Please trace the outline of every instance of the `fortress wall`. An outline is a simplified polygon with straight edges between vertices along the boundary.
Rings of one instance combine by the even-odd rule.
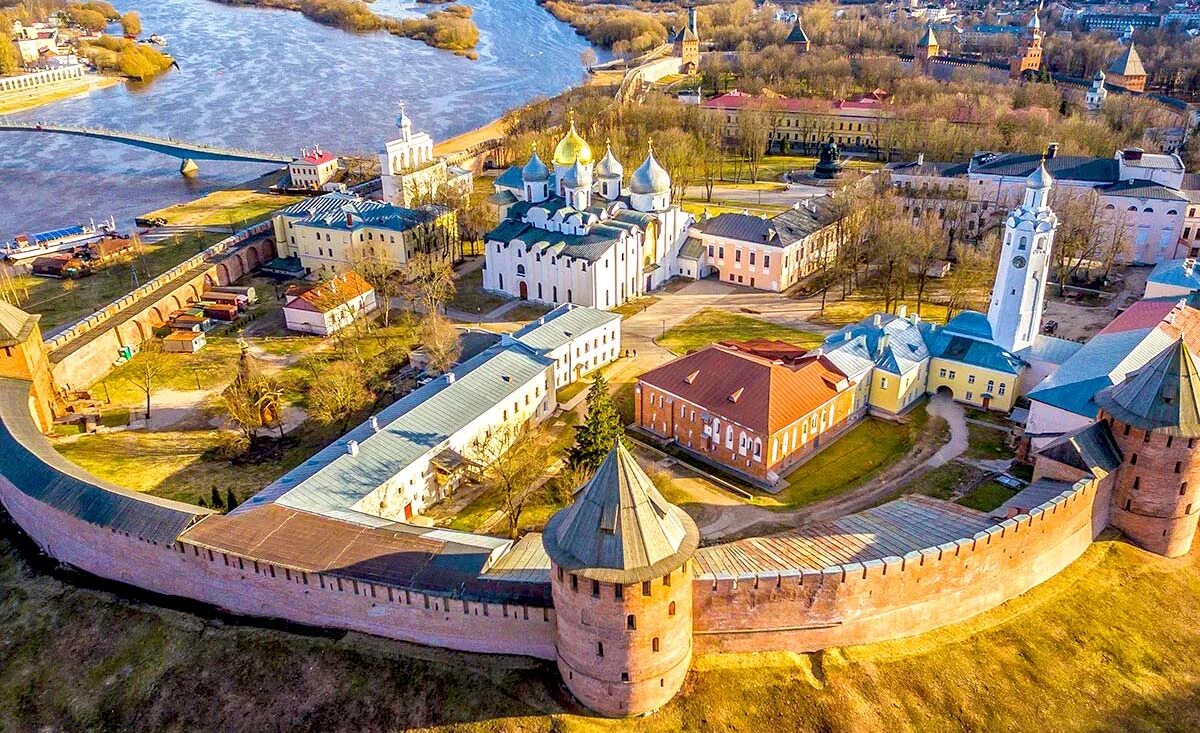
[[[331,576],[298,572],[186,544],[160,545],[76,519],[28,496],[0,475],[0,500],[19,526],[51,557],[88,573],[158,593],[195,600],[241,615],[281,619],[312,626],[352,630],[399,640],[465,651],[524,655],[544,659],[555,659],[554,609],[467,601]]]
[[[80,389],[90,386],[107,373],[122,346],[138,346],[157,329],[166,324],[170,313],[197,301],[207,287],[229,285],[275,256],[275,243],[267,239],[261,239],[244,246],[213,262],[205,269],[151,300],[146,298],[163,284],[148,284],[125,296],[79,325],[47,342],[48,347],[53,348],[68,345],[77,338],[102,328],[107,328],[57,361],[51,353],[52,372],[56,385],[61,388]],[[125,321],[115,325],[108,323],[109,319],[136,306],[140,309]],[[63,339],[67,334],[73,334],[71,338]]]
[[[1071,492],[966,539],[896,557],[791,573],[698,579],[694,582],[695,645],[698,652],[791,650],[803,651],[880,641],[917,634],[974,616],[1021,594],[1052,577],[1078,558],[1107,524],[1112,482],[1111,476],[1101,480],[1087,479],[1074,485]]]

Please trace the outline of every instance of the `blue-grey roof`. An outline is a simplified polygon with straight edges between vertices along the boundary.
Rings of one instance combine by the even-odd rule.
[[[1146,199],[1153,199],[1178,202],[1188,202],[1188,197],[1176,190],[1146,179],[1130,179],[1100,187],[1100,191],[1107,194]]]
[[[1042,334],[1038,334],[1035,338],[1033,345],[1017,352],[1017,355],[1026,361],[1038,361],[1061,365],[1082,348],[1083,344],[1078,342],[1053,337]]]
[[[979,339],[991,340],[993,336],[991,326],[985,314],[974,311],[963,311],[947,322],[944,327],[947,332]]]
[[[209,514],[205,509],[132,491],[101,480],[62,457],[43,436],[29,410],[30,382],[0,378],[0,473],[22,493],[76,519],[164,545],[171,545],[183,530]]]
[[[590,234],[580,235],[545,230],[515,219],[506,219],[484,236],[485,241],[509,243],[516,241],[525,244],[527,253],[535,251],[555,256],[564,256],[594,262],[602,258],[612,247],[620,235],[620,231],[602,225],[594,226]]]
[[[1147,362],[1172,343],[1170,336],[1158,328],[1142,328],[1109,333],[1101,332],[1086,343],[1055,372],[1042,381],[1029,395],[1030,400],[1047,404],[1089,418],[1096,417],[1097,406],[1093,398],[1099,392],[1124,379],[1126,375]]]
[[[894,374],[904,374],[918,367],[930,355],[917,322],[889,314],[880,313],[868,317],[857,323],[844,327],[827,338],[820,351],[841,370],[848,375],[860,373],[872,365]]]
[[[1080,156],[1057,155],[1046,161],[1046,168],[1056,180],[1065,181],[1071,180],[1095,183],[1116,183],[1119,179],[1119,164],[1115,159]],[[969,166],[970,173],[977,174],[1027,178],[1037,169],[1042,160],[1042,153],[1011,153],[977,152],[972,157]]]
[[[365,226],[402,232],[431,221],[446,210],[441,207],[432,206],[419,209],[409,209],[392,204],[365,199],[353,194],[334,192],[299,202],[283,209],[280,213],[303,225],[327,229],[352,230]]]
[[[495,179],[494,185],[517,189],[522,189],[524,184],[521,168],[512,165]]]
[[[1038,455],[1045,456],[1061,463],[1092,473],[1110,473],[1120,465],[1120,451],[1113,440],[1106,422],[1097,422],[1055,440],[1039,451]]]
[[[1161,262],[1156,266],[1148,277],[1148,282],[1188,289],[1200,289],[1200,267],[1198,267],[1195,259],[1179,259]]]
[[[1008,374],[1018,374],[1025,363],[1017,356],[1005,350],[991,341],[991,329],[984,314],[972,311],[964,311],[942,327],[931,324],[922,324],[923,334],[931,356]]]
[[[578,336],[621,319],[620,315],[612,312],[571,304],[563,304],[515,332],[513,338],[534,349],[542,351],[549,351],[568,343]]]
[[[552,365],[553,361],[518,343],[510,343],[491,348],[452,369],[453,383],[443,376],[409,394],[377,414],[378,432],[366,421],[266,488],[242,505],[248,509],[273,502],[296,509],[320,513],[333,509],[349,509],[421,457],[441,447],[454,434],[512,395]],[[347,448],[350,440],[358,441],[358,455],[350,455]]]

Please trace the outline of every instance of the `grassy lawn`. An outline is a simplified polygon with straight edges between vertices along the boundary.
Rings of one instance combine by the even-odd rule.
[[[767,204],[750,203],[731,199],[722,199],[715,196],[712,201],[696,200],[685,200],[680,203],[682,210],[695,216],[700,216],[706,212],[710,217],[725,213],[741,213],[745,212],[755,215],[773,216],[784,211],[786,207]]]
[[[923,405],[912,412],[913,422],[907,425],[872,419],[865,419],[786,477],[787,487],[777,494],[762,493],[756,496],[752,503],[775,510],[788,510],[803,506],[855,488],[909,452],[926,422]]]
[[[620,314],[624,318],[628,318],[643,311],[661,300],[661,297],[652,295],[630,300],[617,307],[610,309],[612,312]]]
[[[820,335],[773,324],[768,322],[707,307],[666,332],[657,342],[674,353],[682,355],[719,341],[743,339],[774,339],[810,348],[820,345],[823,339]]]
[[[937,468],[929,470],[917,477],[900,485],[897,491],[880,501],[879,505],[908,494],[919,494],[945,500],[952,498],[961,488],[976,480],[983,475],[982,470],[957,461],[951,461]]]
[[[482,288],[482,270],[476,269],[465,274],[456,280],[457,289],[453,298],[447,303],[447,307],[469,314],[485,315],[506,302],[507,298],[485,292]]]
[[[556,394],[556,399],[559,404],[565,403],[577,395],[587,390],[591,384],[590,380],[580,379],[558,390]]]
[[[516,322],[530,321],[548,313],[552,309],[548,306],[530,302],[515,307],[505,313],[503,319],[507,321]]]
[[[215,192],[195,200],[174,205],[146,214],[146,218],[163,217],[169,225],[229,227],[239,228],[253,224],[268,218],[273,212],[305,199],[301,196],[272,195],[253,189],[230,189]]]
[[[967,452],[967,456],[978,459],[1011,459],[1015,457],[1015,451],[1006,445],[1007,432],[978,425],[971,423],[967,423],[969,444]]]
[[[137,283],[143,283],[207,248],[225,236],[217,233],[197,233],[184,235],[156,244],[142,244],[142,255],[130,263],[111,265],[89,276],[73,281],[76,289],[69,291],[64,289],[62,280],[37,277],[26,274],[13,275],[13,284],[22,297],[17,305],[26,311],[42,315],[40,326],[44,333],[62,325],[76,321],[107,305],[135,288]]]
[[[842,326],[860,321],[879,312],[884,312],[884,301],[880,298],[863,295],[854,295],[844,300],[836,300],[835,292],[831,292],[828,296],[824,313],[819,320],[834,326]],[[945,306],[924,302],[920,314],[923,320],[939,323],[946,323],[948,310]],[[917,312],[915,298],[901,301],[907,305],[909,315]],[[819,303],[819,293],[815,300]]]
[[[956,503],[981,511],[988,512],[993,510],[1015,495],[1018,491],[1005,487],[992,479],[981,484],[968,494],[959,499]]]

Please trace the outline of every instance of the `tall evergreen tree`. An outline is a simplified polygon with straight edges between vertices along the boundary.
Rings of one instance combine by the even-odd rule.
[[[586,400],[587,412],[584,423],[576,430],[575,443],[567,452],[567,461],[571,467],[593,470],[598,467],[623,432],[623,428],[620,416],[609,392],[607,382],[602,375],[597,375],[589,389]]]
[[[223,509],[223,504],[222,499],[218,489],[214,484],[211,488],[210,504],[213,509]]]
[[[230,511],[237,507],[239,502],[237,500],[231,488],[227,488],[225,500],[225,505],[226,511]]]

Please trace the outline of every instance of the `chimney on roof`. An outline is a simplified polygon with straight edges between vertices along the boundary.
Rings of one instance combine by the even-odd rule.
[[[446,377],[446,381],[448,385],[452,385],[455,381],[455,376],[453,372],[446,372],[445,377]]]
[[[1124,150],[1123,156],[1126,161],[1139,161],[1142,159],[1144,152],[1141,148],[1132,147]]]
[[[1056,156],[1059,148],[1059,144],[1055,142],[1051,142],[1047,147],[1046,154],[1046,161],[1053,160]]]
[[[378,432],[380,428],[377,415],[372,415],[370,421],[371,427],[374,432]]]
[[[1193,273],[1197,259],[1189,257],[1184,259],[1183,266],[1184,274],[1190,277]]]
[[[880,351],[886,350],[888,348],[890,339],[889,334],[885,332],[880,336],[879,343],[879,347]]]
[[[875,313],[872,318],[872,322],[873,326],[877,328],[882,326],[882,313]]]
[[[924,165],[924,152],[919,152],[917,157],[916,164],[919,167]]]
[[[347,453],[351,456],[357,456],[359,452],[359,445],[358,441],[354,440],[350,440],[347,444]]]
[[[906,318],[907,314],[907,304],[900,304],[897,308],[897,316],[900,318]]]

